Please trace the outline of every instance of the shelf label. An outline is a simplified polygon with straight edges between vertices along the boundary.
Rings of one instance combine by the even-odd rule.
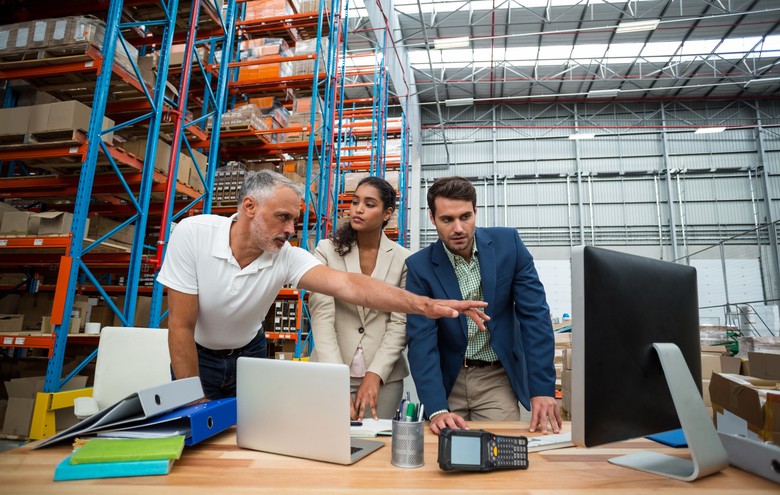
[[[21,337],[17,337],[15,340],[14,344],[17,345],[23,345],[25,342],[25,338]]]
[[[8,240],[6,239],[0,239],[0,246],[7,246],[8,244]]]
[[[41,246],[44,244],[44,240],[42,239],[34,239],[33,244],[35,246]]]
[[[78,147],[73,147],[69,148],[69,154],[74,154],[78,153],[79,149]]]
[[[6,337],[4,338],[3,339],[3,344],[5,345],[9,345],[13,344],[13,337]]]
[[[94,65],[94,61],[89,61],[85,63],[85,67],[93,67]]]

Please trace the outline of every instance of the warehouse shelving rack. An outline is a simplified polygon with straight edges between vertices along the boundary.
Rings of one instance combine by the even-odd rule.
[[[343,102],[351,107],[341,113],[337,132],[339,147],[336,166],[339,178],[336,189],[338,209],[337,214],[347,211],[353,195],[344,191],[345,175],[355,172],[364,172],[384,178],[388,170],[399,171],[398,199],[398,227],[386,230],[387,235],[404,245],[406,237],[398,234],[405,231],[406,217],[406,189],[408,162],[408,133],[405,111],[398,117],[388,117],[390,80],[385,61],[387,37],[386,31],[382,30],[372,53],[352,54],[348,56],[353,62],[351,68],[344,71],[345,76],[342,80],[341,95],[345,88],[367,88],[371,95],[361,98],[348,99]],[[388,154],[387,139],[396,136],[401,140],[400,153]],[[368,59],[371,63],[360,63]]]
[[[50,356],[43,393],[36,401],[30,436],[38,439],[54,432],[53,408],[69,404],[80,392],[56,393],[95,356],[95,351],[63,379],[62,369],[71,313],[76,291],[88,291],[102,296],[124,325],[132,325],[138,294],[147,292],[139,283],[141,278],[161,256],[158,250],[146,245],[147,219],[160,210],[150,208],[153,194],[165,194],[160,231],[167,234],[171,221],[201,202],[204,212],[210,208],[210,186],[217,161],[218,132],[210,138],[215,145],[209,156],[207,170],[198,171],[207,192],[201,193],[175,180],[179,157],[178,149],[172,150],[167,177],[152,167],[157,151],[157,141],[164,118],[174,114],[174,144],[192,149],[185,139],[204,140],[203,124],[210,115],[218,125],[227,93],[227,67],[216,75],[206,74],[200,83],[205,94],[197,103],[203,103],[199,117],[191,122],[184,122],[192,63],[192,51],[187,54],[182,68],[178,95],[166,96],[169,71],[170,48],[175,39],[187,39],[190,50],[197,43],[209,44],[211,57],[219,49],[228,58],[234,34],[235,1],[230,0],[223,5],[193,0],[192,5],[181,5],[175,0],[165,3],[133,0],[91,5],[95,12],[108,8],[103,44],[100,50],[89,45],[79,59],[62,65],[50,60],[46,66],[2,67],[0,80],[24,79],[39,89],[64,86],[47,84],[54,78],[77,74],[94,87],[90,125],[85,135],[75,135],[76,143],[63,147],[6,150],[0,153],[0,160],[18,160],[28,164],[53,160],[68,161],[81,170],[78,176],[58,177],[48,176],[3,178],[3,197],[28,198],[45,196],[76,197],[70,235],[55,240],[48,238],[0,239],[0,251],[14,256],[4,256],[7,262],[32,266],[42,263],[59,265],[52,312],[53,336],[15,339],[11,346],[48,348]],[[91,244],[83,245],[87,217],[94,199],[115,199],[121,195],[125,204],[116,208],[126,219],[117,227]],[[115,51],[122,50],[129,55],[131,43],[141,46],[141,52],[153,46],[158,49],[157,78],[152,88],[147,86],[136,63],[132,62],[129,70],[114,63]],[[145,163],[123,149],[106,144],[99,137],[110,132],[121,132],[132,129],[147,137]],[[119,254],[99,253],[99,248],[116,232],[128,225],[134,225],[134,240],[129,252]],[[103,131],[100,127],[108,107],[114,113],[135,112],[140,114]],[[105,271],[125,273],[125,286],[102,285],[97,275]],[[136,98],[108,105],[109,93],[127,95],[129,87],[135,90]],[[116,307],[108,295],[120,292],[125,295],[123,308]],[[190,14],[187,31],[176,30],[184,12]],[[205,39],[194,41],[198,26],[205,27]],[[55,95],[64,99],[85,98],[65,92]],[[98,168],[112,170],[114,174],[96,174]],[[20,249],[36,249],[28,254],[16,253]],[[141,33],[138,40],[125,35]],[[174,195],[190,200],[174,201]],[[132,19],[125,6],[132,7]],[[148,253],[157,251],[156,259]]]
[[[338,85],[338,48],[343,37],[341,0],[320,0],[318,10],[314,12],[303,12],[274,17],[246,20],[239,13],[236,24],[244,36],[281,37],[292,46],[299,38],[316,42],[315,54],[271,57],[240,61],[234,60],[229,63],[231,69],[312,59],[313,74],[289,75],[259,80],[238,81],[236,77],[228,84],[228,92],[234,102],[238,97],[261,96],[286,94],[290,90],[312,97],[312,110],[308,125],[291,124],[286,127],[264,130],[223,131],[222,136],[227,140],[257,137],[256,141],[242,141],[238,144],[225,143],[221,150],[223,159],[236,160],[246,157],[265,157],[282,161],[285,156],[305,156],[307,163],[306,171],[305,196],[302,202],[301,246],[308,250],[310,239],[320,240],[327,225],[327,216],[320,212],[328,210],[329,204],[321,201],[324,195],[314,196],[312,192],[313,185],[318,191],[328,191],[333,149],[333,114],[337,99],[334,93]],[[300,358],[307,344],[303,332],[305,313],[305,291],[284,288],[277,299],[297,299],[296,332],[265,331],[268,339],[292,340],[296,342],[295,356]],[[263,137],[269,134],[282,134],[308,132],[306,141],[273,143]],[[320,164],[319,174],[312,172],[315,161]],[[317,124],[315,106],[322,117],[322,122]]]

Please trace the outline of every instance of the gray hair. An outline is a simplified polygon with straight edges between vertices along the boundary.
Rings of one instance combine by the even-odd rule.
[[[270,196],[276,187],[288,187],[296,192],[299,197],[303,199],[303,191],[301,187],[283,175],[273,171],[267,170],[256,171],[248,171],[238,195],[238,203],[240,204],[245,197],[249,196],[261,204]]]

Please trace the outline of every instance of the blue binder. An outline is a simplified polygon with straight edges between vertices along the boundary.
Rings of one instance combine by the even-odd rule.
[[[215,435],[235,425],[237,420],[236,398],[226,398],[197,404],[180,408],[159,416],[130,425],[126,425],[119,429],[100,432],[98,436],[127,437],[131,438],[162,436],[185,435],[185,445],[189,446],[194,445]]]

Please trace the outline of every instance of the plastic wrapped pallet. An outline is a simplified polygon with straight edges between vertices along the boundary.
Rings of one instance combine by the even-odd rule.
[[[232,129],[243,128],[249,127],[258,130],[265,130],[270,129],[263,120],[263,115],[259,108],[253,104],[247,104],[230,110],[222,115],[221,129],[224,131]],[[212,128],[213,119],[209,118],[208,123],[208,128]]]
[[[248,21],[250,20],[265,19],[289,15],[295,13],[292,4],[287,0],[256,0],[246,2],[246,11],[244,19]]]
[[[298,60],[291,62],[292,76],[314,74],[314,58],[307,60]],[[309,40],[302,40],[297,42],[293,52],[295,56],[306,55],[313,55],[317,53],[317,39],[311,39]],[[328,40],[323,38],[321,41],[321,54],[328,54]],[[321,57],[321,61],[318,70],[324,73],[324,67],[322,61],[325,57]]]

